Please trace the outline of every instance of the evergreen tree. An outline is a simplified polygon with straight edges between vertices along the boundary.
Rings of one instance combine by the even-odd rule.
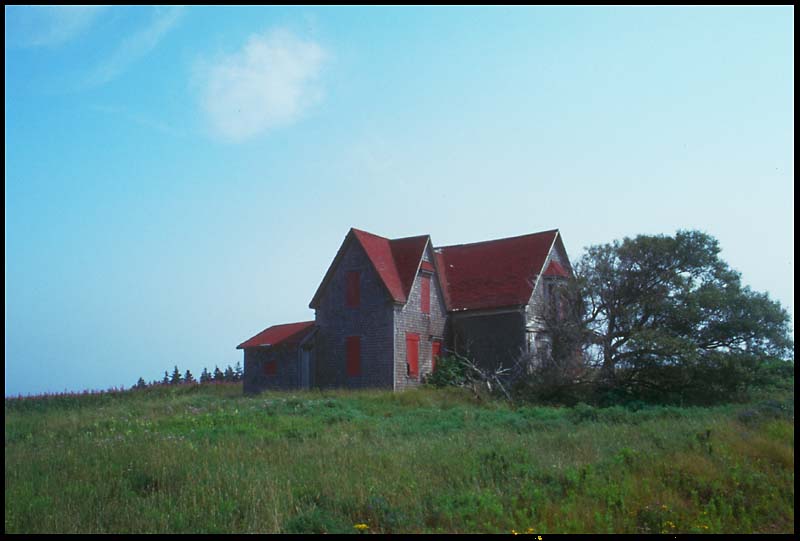
[[[177,385],[181,383],[182,382],[182,378],[179,370],[178,369],[177,365],[176,365],[172,374],[172,376],[169,383],[172,385]]]
[[[204,367],[200,377],[200,383],[202,384],[207,383],[212,380],[211,379],[211,375],[206,367]]]
[[[166,385],[170,383],[170,379],[167,371],[165,371],[164,376],[164,377],[161,382],[162,384]]]
[[[146,388],[147,385],[145,381],[142,377],[140,377],[137,382],[134,386],[133,388],[136,389],[142,389]]]
[[[184,383],[189,384],[195,384],[196,382],[194,377],[188,368],[186,371],[183,379]]]
[[[229,365],[228,365],[224,372],[224,381],[229,382],[234,382],[235,380],[235,375],[233,370],[231,366]]]
[[[241,381],[243,377],[243,372],[241,364],[238,360],[234,368],[234,373],[235,381]]]
[[[220,382],[224,381],[224,375],[222,371],[220,370],[218,366],[215,366],[215,368],[213,376],[213,381],[216,382]]]

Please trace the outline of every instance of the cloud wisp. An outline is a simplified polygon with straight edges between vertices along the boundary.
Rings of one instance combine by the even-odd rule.
[[[185,10],[184,6],[176,6],[167,8],[156,8],[152,21],[148,25],[129,36],[121,43],[110,57],[96,68],[86,81],[87,86],[95,86],[104,84],[112,80],[125,70],[129,66],[155,49],[164,36],[178,23]]]
[[[89,29],[99,16],[109,6],[85,6],[43,5],[41,6],[10,6],[6,8],[6,24],[7,38],[11,45],[23,47],[43,47],[58,46],[66,43],[77,37]]]
[[[250,37],[240,51],[199,63],[195,78],[200,90],[200,105],[215,135],[230,142],[241,142],[280,126],[288,125],[300,118],[307,110],[321,100],[322,90],[319,80],[320,72],[328,54],[318,43],[298,38],[287,30],[279,29]]]

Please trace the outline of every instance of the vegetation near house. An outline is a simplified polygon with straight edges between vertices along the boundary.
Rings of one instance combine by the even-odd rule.
[[[536,533],[794,533],[794,432],[793,381],[754,390],[750,402],[690,408],[637,404],[600,408],[582,404],[568,409],[477,398],[463,389],[429,387],[398,393],[382,391],[271,392],[243,396],[240,384],[158,386],[130,392],[11,399],[5,401],[5,533],[129,533],[291,533],[531,532]]]

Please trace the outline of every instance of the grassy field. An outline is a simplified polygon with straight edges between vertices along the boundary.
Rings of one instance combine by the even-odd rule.
[[[5,532],[507,532],[534,533],[603,532],[790,533],[794,531],[794,417],[792,389],[751,403],[704,408],[646,407],[635,411],[618,407],[596,409],[583,405],[573,408],[515,407],[499,402],[476,402],[458,390],[274,393],[244,398],[239,385],[206,385],[81,396],[5,399]]]

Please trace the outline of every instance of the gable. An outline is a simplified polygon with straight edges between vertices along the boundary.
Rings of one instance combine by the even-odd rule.
[[[332,278],[340,261],[353,242],[358,243],[364,251],[390,297],[396,303],[405,303],[412,286],[423,252],[430,239],[427,235],[397,239],[392,240],[357,229],[351,228],[310,303],[310,308],[318,308],[320,297]]]

